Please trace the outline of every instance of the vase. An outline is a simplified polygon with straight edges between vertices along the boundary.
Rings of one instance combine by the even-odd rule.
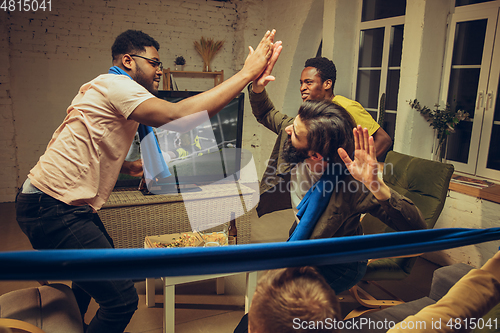
[[[210,62],[205,60],[204,59],[203,68],[203,72],[209,72],[213,71],[211,69]]]
[[[433,160],[440,162],[443,162],[443,159],[446,159],[447,142],[448,137],[446,135],[445,137],[440,140],[440,139],[436,137],[435,142],[435,149],[434,156]]]

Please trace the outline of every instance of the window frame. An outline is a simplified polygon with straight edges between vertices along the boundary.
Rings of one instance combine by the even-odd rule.
[[[448,92],[450,84],[450,78],[452,67],[452,62],[455,31],[458,23],[484,19],[488,19],[480,68],[481,68],[476,95],[473,124],[469,148],[468,163],[450,160],[445,161],[454,165],[456,171],[476,176],[500,180],[500,171],[486,168],[491,131],[493,115],[488,114],[485,110],[488,91],[492,91],[490,77],[496,75],[496,81],[493,85],[497,90],[500,70],[500,50],[500,31],[496,31],[499,26],[500,0],[491,2],[455,7],[455,12],[451,14],[450,23],[448,27],[442,78],[440,96],[440,104],[445,105],[448,98]],[[491,107],[494,111],[496,98],[492,98]],[[491,124],[491,127],[483,126]],[[495,57],[496,63],[492,62]],[[496,42],[498,47],[494,48]]]
[[[401,70],[401,66],[397,67],[389,67],[389,63],[390,47],[392,27],[405,24],[405,16],[400,16],[369,21],[361,22],[361,10],[360,12],[360,22],[356,41],[357,49],[356,49],[354,62],[356,65],[356,69],[353,74],[353,95],[357,98],[356,94],[358,82],[358,74],[360,70],[376,70],[380,69],[380,77],[379,90],[376,109],[370,108],[363,105],[364,108],[369,112],[376,112],[377,117],[375,120],[379,118],[380,100],[382,93],[386,93],[389,69],[397,69]],[[379,28],[384,28],[384,38],[382,56],[382,62],[381,67],[359,67],[360,41],[361,32],[364,30],[376,29]],[[397,114],[397,110],[386,110],[386,113],[390,113]]]

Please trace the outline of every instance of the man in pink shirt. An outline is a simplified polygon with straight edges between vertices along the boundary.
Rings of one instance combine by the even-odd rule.
[[[128,30],[117,37],[112,47],[113,65],[108,74],[104,74],[83,85],[67,110],[67,116],[53,135],[45,152],[30,172],[16,199],[17,221],[35,249],[79,249],[112,248],[113,243],[96,212],[108,200],[139,124],[158,127],[182,117],[206,110],[210,117],[216,114],[250,82],[262,73],[273,53],[274,31],[266,33],[255,51],[251,48],[242,70],[213,89],[177,103],[171,103],[155,97],[162,74],[162,64],[158,55],[159,43],[150,36],[140,31]],[[138,298],[133,282],[129,280],[113,281],[73,281],[73,288],[83,317],[92,296],[100,307],[87,328],[87,332],[123,332],[137,308]]]

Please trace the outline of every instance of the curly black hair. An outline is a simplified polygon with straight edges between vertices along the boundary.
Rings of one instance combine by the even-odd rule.
[[[332,81],[332,90],[334,86],[336,81],[336,74],[337,72],[334,63],[330,60],[324,57],[316,57],[308,59],[305,63],[305,67],[312,67],[316,68],[320,77],[323,82],[329,79]]]
[[[127,30],[119,35],[115,40],[111,48],[113,60],[116,60],[119,55],[135,52],[141,51],[145,51],[145,47],[149,46],[153,46],[158,51],[160,47],[159,44],[155,39],[141,31],[135,30]]]

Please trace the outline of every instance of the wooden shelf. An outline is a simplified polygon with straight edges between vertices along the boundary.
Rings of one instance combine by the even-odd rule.
[[[163,69],[163,90],[172,90],[170,78],[170,75],[177,76],[195,76],[213,78],[214,80],[214,87],[223,82],[224,78],[224,70],[212,72],[188,71],[182,71],[170,70],[170,68],[166,68],[168,69]]]
[[[465,177],[472,179],[471,184],[467,184],[466,182],[461,183],[452,181],[455,179],[463,179],[464,177],[459,175],[455,174],[452,179],[449,185],[449,189],[454,191],[475,197],[498,203],[500,203],[500,185],[485,180],[477,179],[470,177]],[[480,187],[474,186],[474,183],[482,184],[486,187]]]

